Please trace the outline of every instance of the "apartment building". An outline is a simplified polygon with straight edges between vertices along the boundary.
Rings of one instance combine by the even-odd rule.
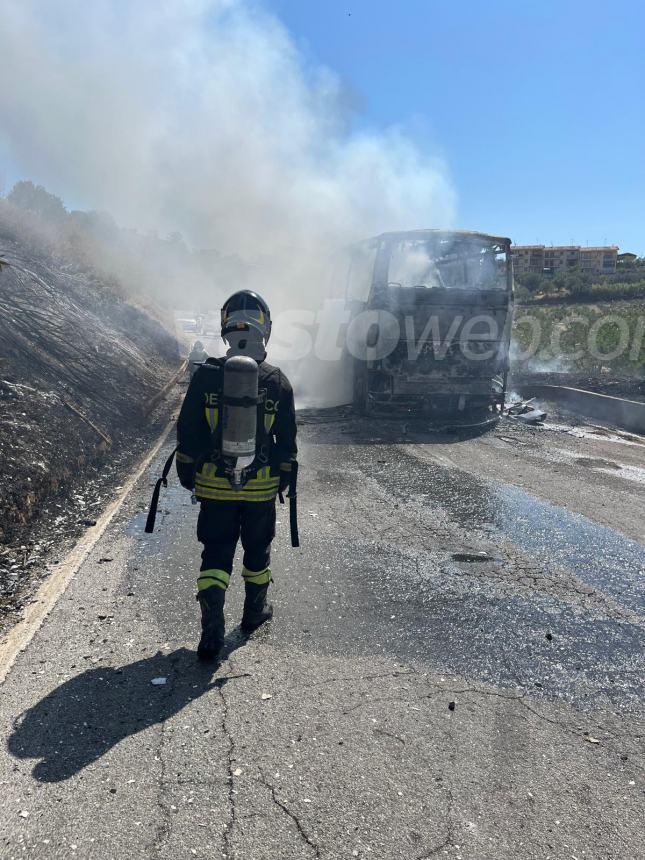
[[[583,246],[555,246],[533,245],[521,246],[511,246],[515,274],[521,274],[529,272],[541,273],[556,273],[576,268],[589,274],[615,274],[618,252],[618,246],[587,247]]]

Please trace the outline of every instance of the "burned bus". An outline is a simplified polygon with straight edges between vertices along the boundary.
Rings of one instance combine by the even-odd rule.
[[[354,407],[362,413],[405,411],[435,418],[478,417],[486,421],[503,410],[507,379],[513,303],[513,277],[509,239],[474,232],[427,230],[386,233],[350,247],[345,268],[345,306],[348,310],[347,349],[351,356]]]

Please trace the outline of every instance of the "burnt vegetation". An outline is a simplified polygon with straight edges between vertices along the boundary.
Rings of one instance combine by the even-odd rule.
[[[153,279],[148,271],[136,290],[137,267],[129,265],[127,280],[109,273],[110,260],[119,258],[122,235],[108,217],[92,213],[68,213],[59,199],[29,182],[20,182],[0,205],[0,473],[0,594],[16,569],[22,570],[31,549],[26,527],[38,514],[57,508],[59,520],[76,498],[79,517],[95,504],[85,479],[91,470],[105,471],[147,430],[147,405],[179,365],[179,347],[168,326],[165,313],[149,298]],[[65,504],[55,506],[65,493]],[[121,265],[132,263],[133,255]]]

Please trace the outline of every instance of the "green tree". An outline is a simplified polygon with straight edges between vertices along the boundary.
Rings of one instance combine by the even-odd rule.
[[[527,273],[520,278],[520,282],[521,286],[525,287],[529,292],[534,293],[538,291],[542,285],[543,279],[538,273]]]
[[[545,295],[561,293],[566,290],[566,278],[563,273],[559,273],[554,276],[551,276],[544,279],[543,291]]]
[[[591,287],[591,278],[586,272],[582,272],[577,268],[567,273],[566,280],[566,290],[573,296],[580,296],[589,292]]]
[[[69,214],[69,221],[70,225],[82,232],[95,238],[107,241],[116,241],[118,237],[119,229],[113,217],[108,213],[90,210],[91,211],[73,210]]]
[[[47,192],[45,188],[30,181],[19,181],[13,187],[7,198],[8,202],[17,208],[33,213],[49,222],[59,223],[66,218],[67,212],[60,198]]]

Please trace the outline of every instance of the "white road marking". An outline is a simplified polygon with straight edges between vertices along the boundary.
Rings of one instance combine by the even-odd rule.
[[[0,641],[0,685],[4,682],[18,655],[26,649],[47,616],[54,607],[79,569],[101,537],[129,494],[163,446],[174,423],[173,419],[164,429],[153,446],[124,485],[117,498],[113,500],[97,521],[96,525],[88,529],[64,560],[52,567],[29,604],[25,607],[22,618]]]

